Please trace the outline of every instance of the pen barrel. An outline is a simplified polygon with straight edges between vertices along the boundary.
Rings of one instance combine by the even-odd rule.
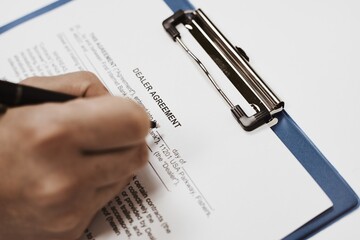
[[[28,105],[39,104],[47,102],[64,102],[75,99],[77,97],[70,95],[66,94],[47,90],[28,86],[13,83],[9,82],[1,81],[0,94],[0,102],[5,105],[12,107]]]
[[[35,88],[30,87],[26,87],[19,85],[19,88],[21,88],[22,93],[20,97],[19,96],[19,100],[18,104],[20,105],[24,105],[39,104],[47,102],[64,102],[72,100],[76,98],[75,96],[70,95],[62,93],[51,91]]]

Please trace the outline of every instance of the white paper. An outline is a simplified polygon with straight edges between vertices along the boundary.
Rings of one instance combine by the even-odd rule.
[[[125,3],[120,1],[92,1],[78,0],[1,36],[0,41],[1,58],[0,63],[8,80],[18,81],[31,75],[49,75],[78,70],[89,70],[95,72],[114,95],[125,95],[144,105],[151,117],[160,123],[161,128],[150,132],[148,142],[151,157],[148,165],[119,196],[102,209],[86,233],[84,239],[140,239],[280,239],[332,206],[331,202],[308,174],[267,126],[249,134],[244,132],[232,116],[228,107],[203,74],[179,46],[172,41],[161,26],[162,21],[173,13],[162,1],[150,1],[133,0]],[[26,43],[13,46],[13,41],[24,37],[24,32],[32,32]],[[197,46],[185,33],[184,39],[188,39],[191,46]],[[63,19],[61,28],[57,24],[59,18]],[[221,82],[232,93],[231,86]]]
[[[24,0],[1,0],[1,8],[0,23],[0,27],[24,16],[47,5],[48,4],[52,4],[50,3],[55,2],[55,0],[30,0],[32,1]]]

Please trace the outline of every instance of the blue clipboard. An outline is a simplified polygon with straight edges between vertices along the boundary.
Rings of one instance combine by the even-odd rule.
[[[347,183],[326,158],[306,135],[291,117],[284,110],[276,115],[278,123],[271,128],[272,130],[295,157],[309,173],[330,199],[334,206],[313,219],[284,238],[287,240],[308,238],[330,225],[358,207],[359,205],[359,198]],[[194,6],[187,0],[164,0],[174,13],[179,10],[195,10]]]
[[[327,195],[334,205],[323,213],[317,216],[284,238],[287,240],[308,238],[330,225],[355,209],[359,206],[359,198],[351,188],[336,170],[296,123],[284,110],[276,115],[278,123],[274,126],[271,129],[308,172]],[[4,26],[0,27],[0,34],[5,32],[27,21],[37,17],[72,1],[73,0],[60,0],[51,4],[18,19]],[[164,0],[171,10],[175,12],[179,10],[195,10],[194,6],[187,0]]]

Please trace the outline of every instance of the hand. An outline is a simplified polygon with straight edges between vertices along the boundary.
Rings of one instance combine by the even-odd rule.
[[[87,72],[79,72],[55,77],[36,77],[25,80],[23,84],[90,98],[81,98],[65,103],[50,103],[9,109],[0,119],[0,239],[23,240],[71,240],[79,238],[92,219],[96,212],[121,190],[137,170],[147,162],[147,149],[145,141],[150,125],[146,112],[131,100],[110,96],[95,75]]]

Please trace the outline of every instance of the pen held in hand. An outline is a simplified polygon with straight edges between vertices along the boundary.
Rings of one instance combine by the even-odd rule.
[[[62,93],[43,89],[14,83],[6,81],[0,80],[0,114],[6,112],[7,107],[17,107],[21,106],[39,104],[49,102],[64,102],[76,99],[78,97],[71,95]],[[156,121],[150,121],[150,128],[158,128],[159,126]]]
[[[28,105],[39,104],[47,102],[64,102],[76,99],[78,97],[70,95],[53,91],[42,89],[34,87],[22,85],[0,80],[0,103],[6,106],[11,107],[15,107]]]

